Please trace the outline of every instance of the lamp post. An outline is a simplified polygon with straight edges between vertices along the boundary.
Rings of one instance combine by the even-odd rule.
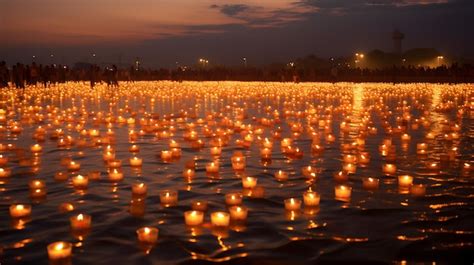
[[[441,66],[441,63],[444,58],[444,56],[437,56],[437,62],[438,66]]]

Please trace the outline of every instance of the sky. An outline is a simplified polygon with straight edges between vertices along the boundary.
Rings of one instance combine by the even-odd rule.
[[[275,62],[285,62],[310,54],[326,58],[331,57],[347,56],[356,52],[366,52],[376,48],[386,51],[394,50],[391,35],[394,29],[398,29],[405,34],[402,49],[421,47],[436,48],[446,56],[474,58],[474,30],[470,22],[474,9],[474,0],[242,0],[238,1],[230,0],[0,0],[0,60],[5,60],[9,63],[37,61],[43,63],[71,64],[78,61],[101,63],[131,63],[138,57],[144,67],[167,67],[196,64],[199,58],[207,58],[211,64],[239,65],[243,63],[242,58],[247,58],[247,63],[257,65]]]

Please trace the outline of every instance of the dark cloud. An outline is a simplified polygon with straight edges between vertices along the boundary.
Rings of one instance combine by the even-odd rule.
[[[211,8],[215,8],[219,9],[221,13],[225,14],[225,15],[233,17],[243,12],[247,11],[252,8],[251,6],[243,4],[226,4],[221,6],[217,5],[211,5]]]

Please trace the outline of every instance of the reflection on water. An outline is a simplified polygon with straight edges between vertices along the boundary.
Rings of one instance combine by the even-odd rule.
[[[403,264],[411,262],[472,263],[474,237],[472,196],[474,192],[472,175],[474,124],[474,93],[470,85],[307,83],[303,84],[242,82],[125,82],[117,91],[102,85],[92,90],[84,83],[70,83],[45,89],[29,87],[24,95],[13,89],[3,90],[0,96],[0,215],[0,263],[48,264],[47,245],[58,240],[74,244],[72,264],[150,263],[171,264],[201,261],[246,263],[264,260],[269,263],[360,262],[370,261]],[[211,225],[210,212],[229,211],[226,193],[240,193],[248,214],[244,220],[231,220],[228,226],[220,227]],[[147,226],[159,228],[158,244],[143,246],[137,242],[136,229]],[[92,216],[91,228],[80,232],[70,229],[69,218],[80,213]],[[203,225],[187,227],[183,216],[192,206],[206,212]],[[22,215],[21,208],[14,213],[17,217],[8,218],[11,204],[31,204],[31,214]],[[291,210],[285,210],[285,199],[297,198],[305,203]],[[305,202],[303,195],[308,189],[317,193]],[[407,184],[399,182],[398,175],[409,175]],[[139,182],[147,191],[132,190]]]

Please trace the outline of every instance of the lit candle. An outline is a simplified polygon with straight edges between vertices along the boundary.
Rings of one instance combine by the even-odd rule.
[[[354,174],[356,171],[356,165],[351,163],[347,163],[343,165],[343,170],[347,172],[347,173]]]
[[[285,172],[281,170],[277,171],[275,174],[275,178],[279,181],[286,181],[288,178],[288,173]]]
[[[132,186],[132,194],[135,195],[139,196],[143,196],[147,194],[147,185],[145,183],[139,182],[141,183],[134,183]]]
[[[103,160],[106,161],[112,160],[115,159],[115,153],[112,151],[107,151],[105,152],[104,152],[103,156]]]
[[[109,168],[120,168],[122,166],[122,162],[119,160],[114,159],[112,160],[108,160],[107,164]]]
[[[193,210],[191,211],[187,211],[184,213],[185,221],[186,225],[191,226],[197,226],[202,224],[204,219],[204,213],[200,211]]]
[[[2,154],[0,154],[0,166],[3,166],[7,164],[8,162],[8,157],[7,157]]]
[[[72,244],[68,242],[59,241],[61,242],[56,242],[52,243],[47,246],[48,256],[50,260],[63,260],[67,259],[71,257],[72,249]]]
[[[368,177],[363,179],[363,188],[367,190],[374,190],[378,189],[379,185],[379,180],[376,178]]]
[[[167,161],[171,160],[172,156],[172,152],[167,150],[163,150],[162,152],[161,150],[161,158],[163,161]]]
[[[358,163],[364,165],[368,164],[370,161],[370,154],[367,152],[361,152],[359,155],[358,159]]]
[[[294,198],[284,199],[285,208],[286,210],[291,211],[295,211],[300,209],[301,207],[301,203],[302,203],[300,199]]]
[[[5,178],[10,176],[11,170],[8,168],[0,168],[0,178]]]
[[[142,159],[137,157],[134,157],[130,158],[130,165],[133,167],[138,167],[142,166]]]
[[[228,226],[230,221],[230,217],[229,213],[218,211],[219,212],[215,212],[211,213],[211,222],[213,226],[218,227],[226,227]]]
[[[45,188],[42,188],[38,189],[30,189],[30,194],[31,198],[37,198],[35,199],[41,198],[46,196],[46,190]]]
[[[211,147],[210,151],[212,156],[220,156],[222,151],[222,148],[217,146],[215,147]]]
[[[398,181],[399,187],[403,188],[407,188],[411,186],[413,182],[413,177],[409,175],[402,175],[398,177]]]
[[[91,216],[86,214],[82,214],[82,213],[75,216],[72,216],[70,219],[70,224],[72,229],[75,230],[86,230],[90,228],[91,224]]]
[[[113,182],[121,181],[124,177],[122,172],[116,168],[115,168],[111,170],[110,170],[108,174],[108,179]]]
[[[234,170],[244,170],[246,165],[246,159],[240,154],[236,154],[238,155],[235,155],[231,158],[232,166]]]
[[[409,134],[405,133],[401,135],[401,141],[406,142],[407,142],[411,140],[411,136]]]
[[[197,201],[193,201],[191,205],[191,208],[196,211],[206,212],[208,207],[208,205],[207,201],[199,200]]]
[[[218,173],[219,171],[219,163],[217,162],[211,162],[206,165],[206,172],[209,173]]]
[[[351,196],[351,192],[352,188],[347,186],[341,185],[335,187],[335,196],[336,200],[345,201],[350,201]]]
[[[71,171],[76,171],[80,170],[81,165],[80,164],[80,163],[74,161],[70,161],[70,163],[68,165],[68,170]]]
[[[392,175],[396,173],[396,169],[397,169],[395,165],[393,164],[384,164],[382,168],[383,173],[387,174],[388,175]]]
[[[43,150],[42,149],[41,145],[37,144],[35,144],[31,146],[30,149],[31,152],[37,154],[35,153],[39,153]]]
[[[178,202],[178,192],[173,190],[165,190],[160,192],[160,202],[163,206],[167,207],[176,205]]]
[[[195,170],[188,168],[186,169],[184,169],[183,173],[183,177],[187,178],[188,179],[193,178],[195,175]]]
[[[239,221],[244,221],[247,219],[248,211],[247,207],[241,206],[233,206],[229,208],[230,217],[232,220]]]
[[[352,164],[356,163],[357,159],[357,157],[355,155],[347,154],[343,156],[343,162],[347,164]]]
[[[348,180],[349,178],[349,177],[346,171],[339,171],[337,172],[333,175],[335,180],[339,182],[344,182]]]
[[[45,188],[45,184],[44,181],[38,179],[34,179],[29,182],[29,188],[32,189],[40,189]]]
[[[241,193],[229,193],[225,195],[225,200],[226,204],[231,206],[234,205],[240,205],[242,202],[242,197],[243,197]]]
[[[129,147],[129,152],[134,153],[138,153],[140,150],[139,146],[137,145],[133,145]]]
[[[12,204],[9,209],[10,213],[10,216],[14,218],[21,218],[28,217],[31,213],[31,205],[21,204]]]
[[[139,228],[136,232],[137,232],[138,239],[141,243],[150,244],[154,244],[157,242],[158,236],[159,231],[158,228],[150,227],[141,227],[143,228]]]
[[[254,188],[257,184],[257,178],[255,177],[251,177],[247,176],[242,178],[242,182],[243,188],[250,189]]]
[[[414,196],[424,196],[426,192],[426,188],[425,185],[421,184],[412,184],[410,188],[410,193]]]
[[[88,177],[82,176],[83,175],[79,175],[72,177],[72,183],[74,188],[79,189],[86,189],[88,185]]]
[[[320,196],[317,192],[311,191],[305,191],[303,195],[303,201],[305,205],[306,206],[311,207],[318,206],[320,202]]]
[[[269,148],[263,148],[260,150],[261,158],[264,159],[271,159],[271,151],[273,151]]]

